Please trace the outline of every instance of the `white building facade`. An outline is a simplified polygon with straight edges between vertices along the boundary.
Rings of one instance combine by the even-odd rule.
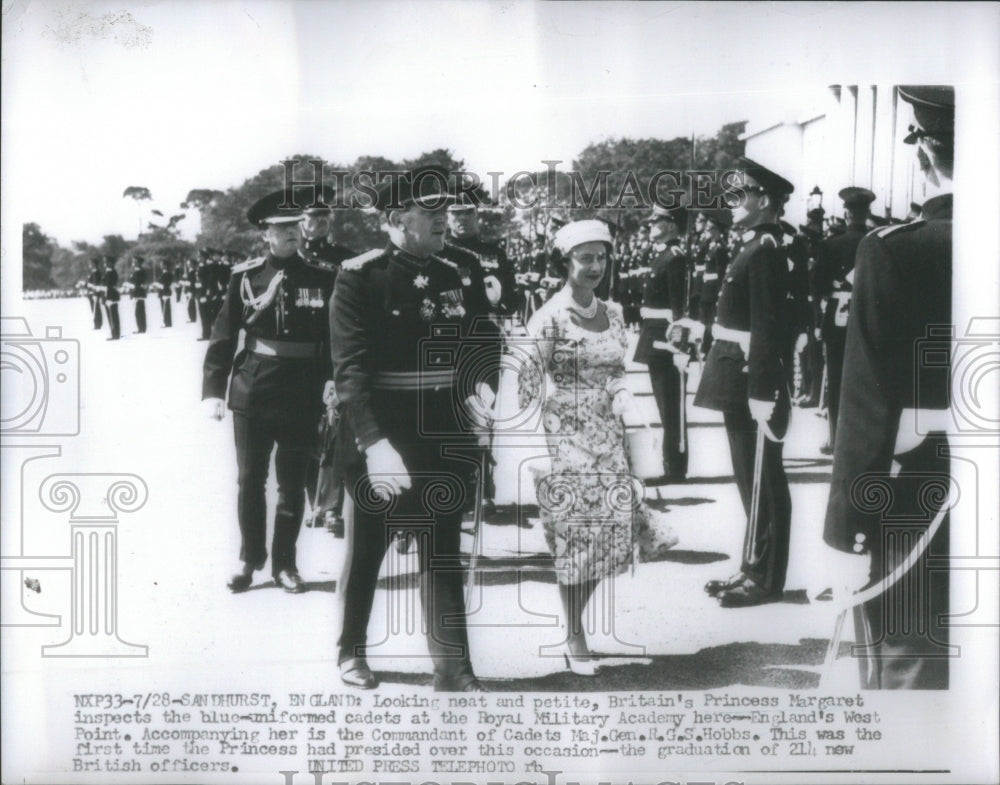
[[[913,119],[911,104],[899,99],[897,87],[890,85],[837,85],[807,97],[782,120],[749,124],[743,136],[748,157],[776,171],[794,184],[795,190],[786,206],[785,219],[794,225],[805,223],[806,211],[819,203],[819,195],[809,196],[818,186],[827,218],[844,215],[843,205],[836,196],[846,186],[866,187],[877,195],[871,209],[874,216],[904,219],[912,202],[923,203],[922,183],[912,147],[902,142]]]

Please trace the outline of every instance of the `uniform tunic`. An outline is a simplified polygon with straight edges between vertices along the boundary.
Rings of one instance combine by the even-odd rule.
[[[272,543],[272,573],[295,569],[295,546],[303,514],[305,478],[310,439],[322,408],[322,389],[330,374],[327,310],[333,284],[332,272],[306,263],[299,254],[283,260],[269,255],[234,266],[218,318],[215,322],[204,361],[203,398],[223,398],[229,385],[228,406],[233,412],[239,476],[238,514],[242,538],[240,560],[259,568],[267,560],[265,486],[272,449],[277,445],[275,463],[279,494]],[[241,331],[247,336],[244,348],[236,354],[238,338]]]
[[[682,438],[686,444],[686,433],[682,433],[682,407],[685,403],[681,372],[673,365],[673,352],[653,346],[654,341],[666,341],[670,323],[683,317],[687,269],[687,258],[681,247],[680,239],[676,238],[668,243],[654,246],[650,273],[644,286],[641,328],[633,360],[648,365],[652,389],[664,430],[662,450],[664,475],[679,480],[686,478],[687,466],[687,450],[681,450]]]
[[[751,505],[757,424],[750,416],[748,399],[776,402],[770,425],[777,438],[784,438],[790,407],[784,363],[788,319],[785,311],[788,286],[788,264],[781,244],[782,230],[778,225],[762,223],[745,234],[741,249],[730,265],[719,293],[715,334],[694,404],[723,412],[736,480],[748,518]],[[771,594],[783,590],[787,568],[791,510],[790,494],[782,462],[782,443],[765,439],[758,520],[748,521],[741,572]]]
[[[901,562],[933,519],[947,493],[950,471],[946,434],[929,428],[923,442],[901,454],[894,454],[902,409],[946,410],[949,406],[951,328],[952,196],[946,194],[924,203],[921,221],[874,230],[858,246],[851,311],[848,322],[839,426],[824,537],[831,546],[851,553],[872,553],[871,579],[874,584]],[[857,609],[855,621],[864,655],[859,661],[864,685],[873,688],[944,688],[948,686],[948,630],[940,618],[948,612],[948,573],[930,569],[922,557],[895,585]],[[927,549],[935,558],[948,556],[948,515]]]
[[[818,245],[811,289],[821,331],[821,336],[826,352],[828,391],[828,401],[831,447],[835,443],[848,317],[852,287],[847,278],[854,269],[857,249],[866,232],[864,227],[850,225],[843,233],[825,240]]]
[[[402,529],[415,531],[421,556],[421,599],[438,689],[460,689],[474,679],[469,658],[459,557],[462,509],[466,506],[466,476],[476,461],[470,420],[465,409],[465,398],[473,393],[482,368],[495,373],[496,342],[492,335],[473,340],[473,316],[465,307],[465,286],[459,266],[437,254],[421,260],[392,245],[345,262],[339,274],[330,313],[332,355],[337,395],[342,404],[336,455],[355,508],[351,527],[349,563],[344,576],[344,622],[339,644],[339,662],[373,652],[367,644],[367,629],[380,566],[393,533]],[[377,500],[372,487],[380,478],[368,475],[364,451],[380,439],[387,439],[403,460],[414,486],[387,504]],[[447,253],[454,261],[456,248]]]

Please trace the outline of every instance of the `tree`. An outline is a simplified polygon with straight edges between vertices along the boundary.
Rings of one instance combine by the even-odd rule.
[[[22,261],[22,287],[24,291],[53,288],[55,284],[52,277],[53,255],[57,248],[57,244],[43,233],[38,224],[32,223],[23,224],[22,237],[23,256]]]

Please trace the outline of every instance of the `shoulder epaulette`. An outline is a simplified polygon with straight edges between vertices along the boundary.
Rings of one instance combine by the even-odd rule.
[[[760,238],[761,244],[764,245],[768,245],[772,247],[777,247],[778,244],[776,240],[771,234],[767,233],[763,233]]]
[[[261,256],[244,261],[235,265],[231,269],[231,274],[243,273],[261,266],[265,263],[266,257]]]
[[[368,263],[380,257],[385,253],[384,249],[374,249],[365,253],[345,261],[341,264],[341,270],[346,271],[354,271],[359,270]]]
[[[913,228],[924,225],[926,222],[922,219],[917,219],[907,223],[897,224],[881,227],[877,227],[867,234],[876,236],[880,238],[884,238],[898,231]]]

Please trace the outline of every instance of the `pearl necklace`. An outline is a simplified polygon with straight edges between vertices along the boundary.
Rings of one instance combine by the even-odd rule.
[[[567,290],[569,302],[569,307],[577,313],[581,318],[589,320],[594,318],[598,311],[599,304],[597,296],[593,296],[590,305],[585,307],[579,305],[577,301],[572,296],[571,291]]]

